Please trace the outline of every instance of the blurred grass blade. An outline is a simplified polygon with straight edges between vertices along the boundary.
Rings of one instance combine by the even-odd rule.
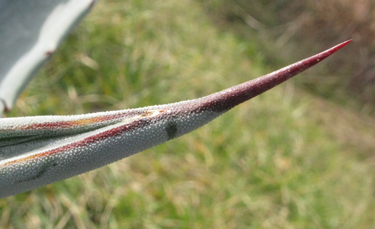
[[[0,104],[0,118],[4,110],[11,109],[17,98],[31,78],[39,68],[54,52],[61,41],[74,25],[80,21],[83,17],[93,6],[96,0],[35,0],[31,1],[13,0],[5,0],[0,2],[0,54]]]
[[[332,54],[350,42],[346,41],[328,50],[264,76],[207,96],[199,99],[185,101],[171,104],[133,109],[73,116],[48,116],[13,118],[4,118],[0,120],[0,198],[26,191],[86,172],[113,162],[185,134],[207,123],[237,105],[262,93],[314,65]]]

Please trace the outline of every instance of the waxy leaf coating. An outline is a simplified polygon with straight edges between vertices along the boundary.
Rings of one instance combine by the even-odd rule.
[[[44,116],[0,119],[0,198],[23,192],[80,174],[103,166],[185,134],[209,122],[235,106],[256,96],[287,80],[295,75],[320,62],[350,42],[346,41],[330,49],[269,74],[210,95],[197,99],[170,104],[133,109],[72,116]]]

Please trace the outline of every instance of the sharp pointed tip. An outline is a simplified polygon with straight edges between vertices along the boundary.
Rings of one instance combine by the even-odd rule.
[[[350,39],[348,40],[343,42],[321,53],[325,53],[329,54],[326,56],[328,56],[334,53],[342,48],[351,42],[352,42],[352,39]]]
[[[293,75],[295,75],[302,71],[303,71],[311,67],[325,59],[333,54],[348,44],[353,40],[351,39],[348,40],[343,42],[324,51],[314,55],[310,57],[291,65],[285,68],[289,68],[288,72],[294,72]]]
[[[289,79],[294,76],[303,71],[315,65],[328,57],[348,44],[353,40],[351,39],[339,44],[324,51],[319,53],[300,61],[285,67],[279,70],[258,78],[230,88],[206,97],[205,98],[205,106],[210,108],[211,110],[214,109],[222,111],[224,110],[228,110],[235,106],[260,94]]]
[[[337,45],[336,47],[338,47],[338,49],[339,49],[345,46],[351,42],[352,42],[352,39],[350,39],[348,40],[343,42]]]

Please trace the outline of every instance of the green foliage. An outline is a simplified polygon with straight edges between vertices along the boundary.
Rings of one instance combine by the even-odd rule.
[[[234,109],[208,125],[192,133],[103,168],[29,192],[0,200],[0,227],[19,228],[27,226],[31,228],[226,228],[367,228],[374,226],[374,175],[369,162],[353,155],[345,143],[337,140],[325,127],[315,111],[315,99],[295,89],[291,81]],[[253,51],[257,45],[244,44],[231,34],[216,29],[197,1],[139,1],[101,0],[93,11],[73,33],[22,95],[11,115],[16,116],[52,114],[69,114],[138,107],[196,98],[245,81],[265,73],[261,55]],[[278,49],[273,55],[282,55]]]

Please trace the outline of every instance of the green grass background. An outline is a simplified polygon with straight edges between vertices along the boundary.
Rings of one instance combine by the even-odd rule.
[[[0,200],[0,228],[6,228],[369,228],[375,226],[374,172],[372,155],[374,134],[366,119],[295,88],[292,80],[234,109],[207,125],[187,135],[97,170],[35,190]],[[231,33],[218,29],[212,22],[199,1],[183,1],[161,0],[145,1],[101,0],[79,26],[67,38],[48,64],[43,68],[21,96],[10,116],[27,116],[53,114],[63,115],[139,107],[197,98],[243,82],[271,71],[256,43],[242,41]],[[274,55],[282,57],[282,50],[274,50]],[[346,55],[344,50],[334,55]],[[324,62],[314,68],[324,67]]]

